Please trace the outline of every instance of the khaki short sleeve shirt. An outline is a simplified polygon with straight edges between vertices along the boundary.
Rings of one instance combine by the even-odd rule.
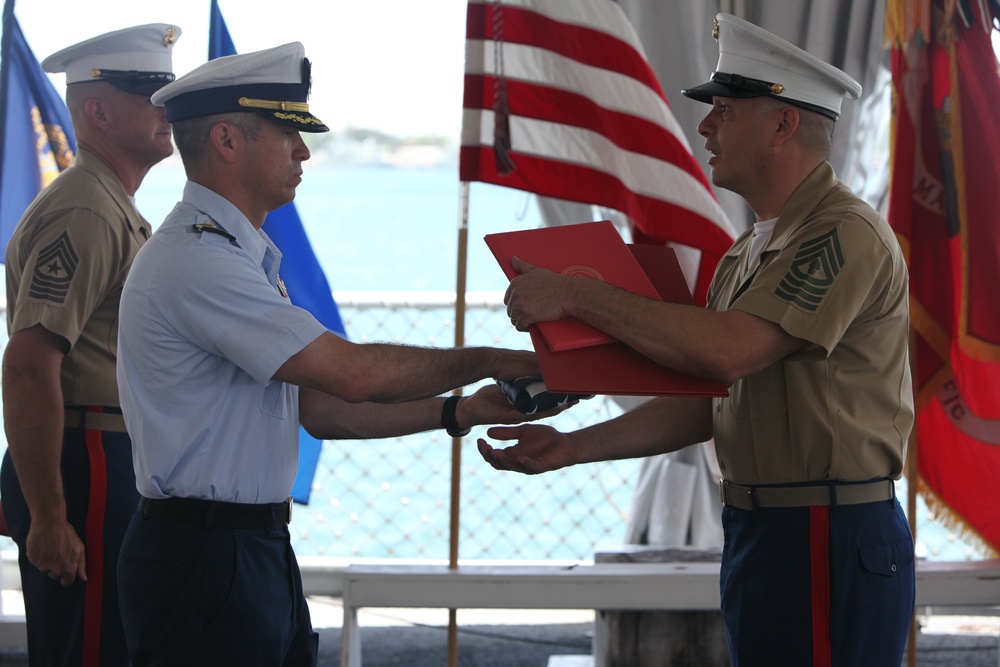
[[[97,157],[81,149],[76,161],[32,202],[13,234],[6,254],[7,320],[9,334],[40,324],[68,341],[71,347],[62,364],[61,381],[65,404],[119,406],[116,372],[118,312],[123,283],[136,254],[151,233],[150,224],[140,216],[117,176]]]
[[[782,212],[756,266],[747,272],[750,233],[741,236],[720,263],[709,293],[709,307],[715,310],[737,309],[778,324],[787,332],[810,343],[805,349],[757,373],[734,383],[727,398],[714,399],[714,428],[716,447],[724,478],[739,484],[797,483],[826,480],[862,481],[878,477],[900,477],[904,450],[913,422],[913,403],[908,356],[908,275],[900,248],[885,220],[837,180],[830,164],[824,163],[797,189]]]

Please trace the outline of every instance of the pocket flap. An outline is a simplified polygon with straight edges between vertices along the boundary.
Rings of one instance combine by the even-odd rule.
[[[884,544],[864,546],[859,547],[859,553],[864,567],[870,572],[887,576],[891,576],[903,568],[909,567],[913,560],[914,554],[912,543],[908,540],[902,540]]]

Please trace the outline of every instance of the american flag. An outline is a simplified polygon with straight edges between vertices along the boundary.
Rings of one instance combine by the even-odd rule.
[[[636,242],[681,244],[702,252],[695,287],[695,299],[701,303],[718,259],[729,249],[736,232],[719,205],[672,112],[631,24],[618,4],[612,0],[471,0],[468,5],[464,105],[460,170],[461,181],[479,181],[525,190],[536,194],[614,209],[630,217]]]

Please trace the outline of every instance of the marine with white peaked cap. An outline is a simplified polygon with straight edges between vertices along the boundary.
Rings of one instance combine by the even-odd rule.
[[[903,255],[887,221],[839,181],[829,161],[834,127],[844,96],[857,97],[861,89],[848,75],[766,31],[734,17],[719,14],[715,28],[721,55],[710,81],[683,93],[712,106],[697,128],[705,142],[713,185],[738,193],[754,213],[756,221],[719,261],[703,308],[650,301],[592,280],[561,276],[518,261],[505,300],[509,315],[521,331],[538,322],[574,317],[605,332],[669,368],[728,384],[728,397],[657,398],[611,421],[566,434],[539,425],[489,429],[489,437],[517,442],[501,449],[479,440],[480,452],[493,467],[535,474],[573,464],[663,454],[713,438],[722,478],[724,544],[720,577],[721,605],[733,665],[900,665],[915,602],[913,541],[895,492],[915,414],[908,360],[908,275]]]
[[[175,24],[155,23],[112,31],[66,47],[43,60],[45,72],[66,74],[66,103],[76,140],[76,156],[67,148],[55,157],[63,170],[34,200],[22,216],[8,244],[5,264],[9,339],[4,356],[3,404],[8,445],[0,475],[0,499],[18,550],[30,665],[128,667],[129,661],[117,596],[117,555],[138,497],[132,463],[132,444],[121,413],[116,371],[119,303],[123,285],[134,258],[153,232],[136,207],[134,197],[149,169],[173,153],[171,130],[162,109],[150,104],[149,94],[173,80],[172,51],[182,31]]]
[[[67,85],[104,80],[124,91],[148,96],[176,78],[172,70],[172,50],[181,33],[180,27],[168,24],[155,23],[117,30],[88,39],[63,49],[49,56],[42,61],[43,70],[50,73],[65,73]]]
[[[165,106],[188,179],[181,199],[140,253],[122,294],[118,378],[125,421],[135,433],[135,481],[142,496],[120,556],[119,589],[130,650],[157,665],[315,666],[318,646],[289,534],[290,493],[297,471],[299,426],[320,440],[380,438],[439,428],[455,438],[468,433],[469,426],[485,423],[518,423],[555,413],[524,415],[492,383],[465,397],[439,395],[487,377],[508,380],[540,374],[534,353],[492,348],[449,349],[354,343],[331,333],[307,311],[295,305],[296,285],[280,280],[281,254],[262,229],[268,213],[293,200],[310,152],[300,133],[327,131],[308,108],[309,67],[301,44],[293,43],[263,51],[212,60],[160,90],[152,100]]]

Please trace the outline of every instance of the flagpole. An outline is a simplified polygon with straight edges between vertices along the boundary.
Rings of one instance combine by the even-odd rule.
[[[469,183],[463,180],[460,184],[460,211],[458,233],[455,315],[455,347],[463,347],[465,343],[464,339],[466,300],[468,230],[468,209]],[[459,512],[460,505],[461,455],[462,436],[452,438],[449,549],[449,569],[457,569],[460,533]],[[458,667],[457,621],[457,611],[449,608],[448,647],[448,667]],[[460,394],[460,389],[453,393]]]

